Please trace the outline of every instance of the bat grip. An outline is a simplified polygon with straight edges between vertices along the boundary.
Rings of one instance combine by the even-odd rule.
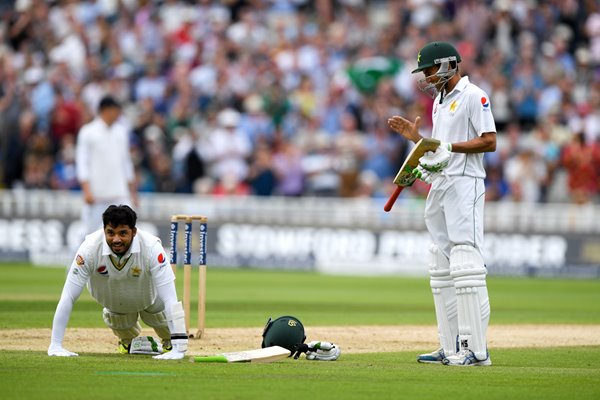
[[[193,357],[190,359],[194,362],[209,362],[226,363],[228,362],[227,358],[223,355],[217,355],[213,356],[199,356]]]
[[[398,197],[404,188],[404,186],[396,186],[395,190],[389,198],[384,207],[384,211],[389,212],[392,208]]]

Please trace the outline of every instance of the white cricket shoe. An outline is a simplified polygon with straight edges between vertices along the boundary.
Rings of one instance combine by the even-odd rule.
[[[486,359],[482,360],[477,359],[472,351],[468,349],[465,349],[454,355],[449,356],[444,358],[441,362],[445,365],[458,366],[491,366],[492,364],[491,359],[488,352]]]
[[[422,363],[442,364],[443,360],[446,358],[443,349],[444,348],[440,348],[434,352],[422,354],[418,356],[417,357],[417,362]]]

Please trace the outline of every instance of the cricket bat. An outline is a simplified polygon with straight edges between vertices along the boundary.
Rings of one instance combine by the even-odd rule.
[[[280,360],[288,357],[291,355],[291,351],[279,346],[272,346],[270,347],[251,350],[224,353],[211,356],[196,356],[191,358],[191,362],[202,362],[225,363],[241,362],[262,363],[268,363]]]
[[[419,159],[428,151],[434,151],[440,146],[440,140],[429,138],[421,138],[415,145],[405,160],[402,166],[393,181],[397,186],[395,190],[385,204],[384,209],[387,212],[391,211],[394,204],[400,194],[405,187],[410,185],[413,182],[412,171],[419,163]]]

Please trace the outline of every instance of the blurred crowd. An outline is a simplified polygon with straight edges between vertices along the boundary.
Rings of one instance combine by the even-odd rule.
[[[412,74],[419,48],[432,39],[454,42],[462,57],[461,72],[489,93],[498,131],[498,151],[486,155],[488,199],[531,202],[570,201],[579,203],[598,202],[600,191],[600,3],[596,0],[389,0],[197,0],[193,1],[167,0],[18,0],[0,4],[0,187],[46,188],[77,191],[74,150],[79,128],[94,117],[99,100],[108,93],[122,103],[122,121],[130,131],[130,143],[140,191],[224,195],[385,197],[391,190],[391,182],[410,147],[406,141],[389,130],[385,121],[391,116],[424,117],[423,134],[431,130],[431,99],[417,90]],[[423,196],[428,188],[417,184],[408,196]]]

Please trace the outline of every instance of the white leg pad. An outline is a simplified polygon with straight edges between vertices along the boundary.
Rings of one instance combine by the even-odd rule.
[[[106,325],[113,330],[114,334],[125,343],[130,344],[131,340],[139,335],[141,331],[141,327],[138,321],[138,313],[120,314],[112,312],[104,307],[103,312],[103,319]]]
[[[436,314],[440,344],[443,349],[446,356],[457,353],[458,322],[457,313],[457,298],[453,280],[450,272],[449,261],[438,248],[438,247],[432,244],[429,249],[430,255],[429,271],[430,277],[430,285],[432,290]]]
[[[166,340],[170,340],[171,335],[165,311],[160,311],[156,313],[151,313],[145,310],[140,312],[140,316],[142,320],[146,324],[154,329],[156,333],[161,339]]]
[[[486,285],[486,270],[482,256],[476,248],[466,245],[458,245],[452,248],[450,259],[450,268],[456,290],[457,300],[459,340],[461,349],[470,349],[478,359],[483,360],[487,359],[487,345],[486,336],[490,313],[490,307],[488,293]]]

